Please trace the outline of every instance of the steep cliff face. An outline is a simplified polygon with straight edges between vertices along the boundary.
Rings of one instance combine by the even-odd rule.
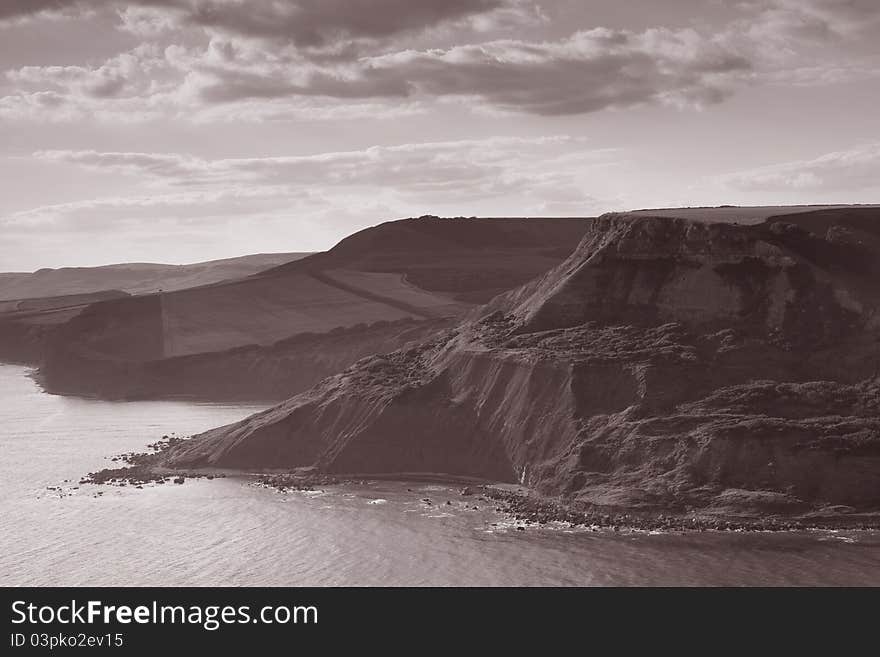
[[[493,307],[511,308],[518,321],[518,331],[525,333],[580,324],[586,321],[645,324],[678,321],[694,326],[727,328],[733,326],[759,333],[781,333],[789,339],[829,341],[878,321],[874,307],[864,305],[873,301],[873,294],[858,282],[870,283],[870,275],[878,271],[873,252],[863,245],[830,242],[794,224],[779,221],[755,226],[704,223],[672,218],[612,214],[593,225],[571,259],[535,284],[495,301]]]
[[[880,508],[880,407],[877,263],[880,256],[870,232],[829,240],[849,227],[833,217],[822,235],[780,220],[753,226],[723,225],[649,216],[609,215],[594,223],[572,256],[537,281],[497,298],[462,325],[408,349],[369,358],[279,406],[240,422],[196,437],[156,457],[173,468],[206,465],[273,469],[309,466],[338,473],[439,472],[527,484],[545,494],[585,503],[638,509],[717,509],[802,511],[831,504]]]

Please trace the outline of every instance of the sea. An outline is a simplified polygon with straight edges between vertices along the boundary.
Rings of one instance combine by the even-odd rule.
[[[562,525],[525,527],[493,509],[492,503],[461,495],[459,485],[418,482],[365,481],[308,492],[283,493],[259,486],[253,476],[190,480],[182,484],[148,485],[142,489],[77,483],[85,473],[113,465],[112,456],[142,450],[165,435],[185,436],[247,417],[262,406],[165,401],[114,402],[51,395],[40,390],[27,367],[0,364],[0,586],[224,586],[459,586],[880,585],[880,531],[811,531],[776,533],[594,531]]]

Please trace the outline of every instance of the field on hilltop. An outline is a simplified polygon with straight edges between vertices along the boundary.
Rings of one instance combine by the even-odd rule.
[[[851,208],[869,208],[878,206],[818,205],[803,205],[799,206],[732,206],[698,207],[651,209],[643,209],[615,214],[638,216],[649,216],[686,219],[693,221],[750,224],[758,224],[775,217],[785,216],[790,219],[795,215]]]
[[[427,291],[409,282],[406,274],[393,273],[364,272],[345,269],[333,269],[322,272],[336,286],[342,286],[365,295],[370,295],[397,303],[403,310],[407,307],[418,309],[421,314],[443,315],[456,314],[461,311],[466,304],[456,301],[450,296],[440,293]]]
[[[423,291],[415,290],[403,283],[401,275],[334,270],[323,275],[314,275],[308,272],[294,272],[284,278],[283,285],[271,278],[260,278],[227,285],[181,291],[160,295],[165,357],[216,351],[249,344],[267,345],[298,333],[324,333],[337,328],[410,318],[424,319],[435,316],[435,311],[440,310],[448,316],[463,311],[463,304],[454,304],[444,297]]]

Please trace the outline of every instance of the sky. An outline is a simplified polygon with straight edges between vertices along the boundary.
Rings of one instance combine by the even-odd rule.
[[[259,252],[324,250],[352,232],[384,221],[411,216],[592,216],[610,210],[730,204],[877,203],[880,199],[880,3],[876,0],[146,0],[1,0],[0,5],[0,272],[138,261],[185,263]]]

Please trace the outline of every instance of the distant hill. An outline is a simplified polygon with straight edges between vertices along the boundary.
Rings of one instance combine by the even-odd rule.
[[[0,300],[0,316],[25,315],[37,312],[71,310],[76,313],[84,306],[92,303],[131,296],[127,293],[119,290],[104,290],[96,292],[72,294],[68,295],[39,297],[22,299]]]
[[[522,284],[547,270],[569,255],[587,228],[587,220],[580,218],[453,218],[423,217],[383,223],[358,232],[342,240],[330,250],[265,272],[266,276],[304,270],[346,269],[367,272],[392,272],[402,274],[408,282],[422,289],[452,295],[456,300],[472,303],[483,303],[497,294]]]
[[[580,239],[590,221],[584,219],[456,218],[422,218],[389,222],[355,233],[327,252],[309,256],[248,276],[202,286],[104,301],[82,307],[76,314],[18,313],[13,325],[5,324],[12,353],[0,348],[0,357],[11,359],[22,351],[10,334],[26,334],[30,359],[38,345],[42,381],[50,390],[103,396],[150,397],[177,394],[212,397],[221,391],[248,391],[249,384],[283,398],[377,350],[394,350],[413,337],[441,327],[497,294],[537,277],[563,260]],[[304,371],[287,389],[266,379],[267,372],[287,383],[292,378],[270,363],[285,358],[289,368]],[[231,387],[221,376],[242,381]],[[233,359],[228,352],[243,349]],[[229,362],[228,371],[217,365]]]
[[[143,263],[116,264],[94,267],[69,267],[54,269],[42,269],[32,273],[0,273],[0,300],[17,300],[91,293],[108,290],[119,290],[134,294],[176,290],[244,277],[304,257],[307,253],[275,253],[253,255],[182,265]]]

